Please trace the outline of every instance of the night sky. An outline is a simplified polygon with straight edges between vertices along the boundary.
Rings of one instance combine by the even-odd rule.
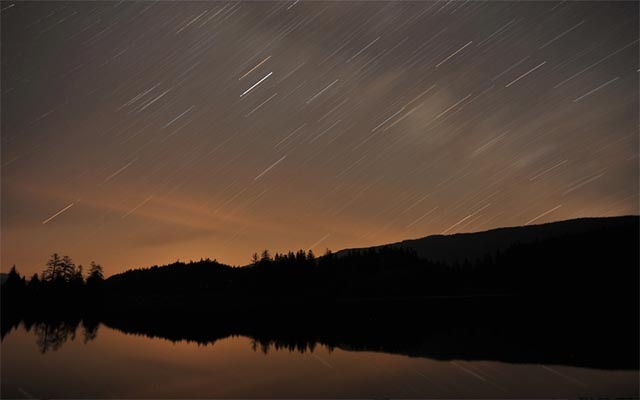
[[[100,262],[108,275],[130,268],[207,257],[235,265],[247,264],[253,251],[323,250],[372,245],[435,234],[464,232],[590,216],[638,214],[638,2],[487,2],[465,1],[423,2],[93,2],[2,2],[1,172],[2,182],[2,271],[14,264],[26,275],[41,271],[50,253],[68,254],[78,263]]]

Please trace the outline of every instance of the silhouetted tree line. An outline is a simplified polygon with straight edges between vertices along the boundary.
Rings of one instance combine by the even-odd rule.
[[[18,313],[37,314],[68,313],[95,307],[102,300],[105,280],[102,266],[92,261],[85,277],[82,265],[76,265],[69,256],[60,256],[55,252],[46,263],[44,269],[41,274],[35,274],[27,281],[25,277],[21,276],[14,265],[11,269],[1,289],[3,312],[10,314]]]
[[[179,309],[186,306],[214,310],[229,310],[250,306],[254,308],[267,307],[266,303],[283,302],[288,306],[302,299],[323,302],[438,296],[514,295],[523,296],[559,296],[632,297],[637,294],[638,268],[638,231],[635,223],[627,226],[608,228],[514,245],[505,250],[486,254],[482,257],[453,263],[437,262],[419,258],[413,250],[392,246],[363,250],[355,250],[339,256],[329,252],[317,258],[313,252],[303,250],[273,255],[267,250],[254,254],[248,266],[241,268],[233,267],[209,260],[186,263],[178,262],[167,266],[128,271],[109,278],[106,283],[114,302],[122,299],[122,307],[152,308],[159,305]]]
[[[93,262],[85,279],[81,268],[75,266],[70,258],[53,254],[39,278],[36,274],[28,282],[13,269],[2,288],[3,303],[36,305],[57,304],[56,309],[75,309],[79,303],[92,303],[98,298],[108,311],[115,312],[150,310],[233,312],[250,308],[271,313],[279,302],[284,309],[309,301],[327,305],[348,301],[373,301],[441,296],[548,296],[637,299],[638,265],[638,230],[637,220],[633,223],[525,243],[516,243],[505,250],[486,254],[482,257],[453,263],[437,262],[420,258],[410,249],[392,246],[352,251],[338,256],[328,251],[318,258],[311,250],[272,254],[267,250],[254,254],[247,267],[234,267],[208,259],[126,271],[103,280],[101,267]]]

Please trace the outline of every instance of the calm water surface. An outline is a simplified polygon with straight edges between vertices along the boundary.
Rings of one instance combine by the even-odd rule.
[[[1,345],[2,398],[53,397],[62,398],[144,398],[206,398],[217,397],[272,398],[276,397],[303,398],[382,398],[386,397],[415,398],[533,398],[596,396],[609,397],[638,396],[638,371],[589,369],[554,365],[513,364],[483,361],[443,361],[366,351],[349,351],[339,348],[330,349],[321,345],[304,352],[270,348],[266,353],[248,337],[231,337],[206,345],[127,334],[100,324],[94,339],[86,341],[81,328],[56,350],[50,347],[43,353],[42,337],[32,328],[29,332],[21,326],[7,334]]]

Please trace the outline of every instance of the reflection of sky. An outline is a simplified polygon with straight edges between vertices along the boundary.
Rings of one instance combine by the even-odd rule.
[[[276,3],[80,2],[66,3],[2,2],[2,269],[15,263],[23,274],[40,271],[48,255],[57,250],[86,265],[93,257],[104,265],[108,275],[130,267],[209,257],[233,264],[245,264],[253,252],[268,247],[274,252],[313,247],[314,251],[366,246],[443,232],[451,233],[579,217],[638,213],[638,76],[638,2],[476,2]]]
[[[360,398],[400,397],[409,398],[542,398],[605,395],[609,397],[637,395],[637,371],[610,371],[560,366],[524,365],[495,362],[438,361],[372,352],[353,352],[337,349],[330,352],[320,344],[312,354],[270,349],[266,356],[259,349],[253,352],[250,339],[243,337],[227,338],[206,346],[184,342],[173,343],[163,339],[150,339],[143,336],[127,335],[101,325],[95,340],[83,345],[80,329],[75,340],[67,342],[57,351],[41,355],[35,343],[35,335],[20,328],[8,334],[2,342],[2,397],[23,397],[25,392],[37,397],[80,398],[104,397],[223,398],[243,397]]]

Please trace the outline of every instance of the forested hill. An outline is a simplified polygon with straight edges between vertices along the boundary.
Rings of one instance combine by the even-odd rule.
[[[455,234],[451,235],[433,235],[417,239],[405,240],[400,242],[367,248],[374,249],[389,246],[413,250],[421,258],[441,262],[452,263],[457,262],[462,263],[465,259],[470,260],[483,257],[487,253],[494,254],[498,251],[502,251],[516,244],[526,244],[542,240],[547,240],[569,235],[573,235],[602,230],[624,228],[637,231],[640,226],[640,216],[620,216],[617,217],[582,218],[535,225],[499,228],[480,232]],[[340,250],[336,255],[341,256],[356,250],[360,251],[366,248]]]
[[[406,243],[413,245],[394,245],[346,251],[317,257],[311,252],[300,251],[273,255],[266,251],[247,267],[235,268],[209,260],[135,270],[113,276],[106,281],[106,286],[114,298],[140,298],[142,303],[159,301],[150,298],[161,296],[162,302],[195,301],[195,296],[233,299],[233,303],[272,300],[276,298],[311,298],[320,299],[424,297],[434,296],[574,294],[621,295],[632,299],[637,293],[639,234],[639,217],[626,217],[582,219],[535,226],[499,229],[480,233],[431,237]]]
[[[55,300],[69,299],[68,304],[89,304],[83,299],[98,300],[113,313],[131,310],[209,310],[213,308],[229,311],[260,307],[267,303],[304,303],[300,300],[322,303],[349,301],[389,300],[461,296],[497,296],[589,298],[603,308],[606,304],[621,310],[620,304],[638,304],[639,216],[626,217],[582,219],[535,226],[499,229],[480,233],[430,237],[393,245],[348,251],[316,257],[312,252],[303,250],[281,254],[264,251],[248,266],[235,268],[210,259],[127,271],[102,281],[101,267],[93,262],[86,282],[79,269],[67,275],[66,270],[74,271],[71,258],[54,256],[47,265],[62,267],[43,273],[41,281],[36,276],[28,282],[13,269],[2,291],[4,308],[39,309]]]

